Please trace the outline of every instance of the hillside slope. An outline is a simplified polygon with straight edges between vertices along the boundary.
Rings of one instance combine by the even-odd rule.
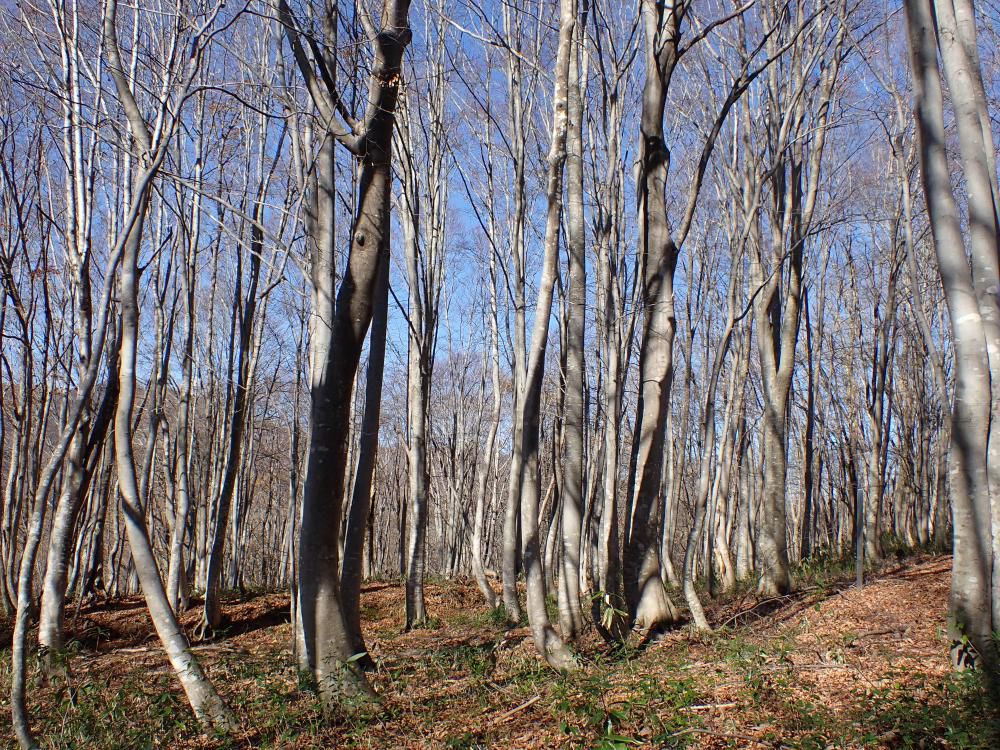
[[[484,608],[474,585],[455,583],[428,586],[428,605],[437,627],[401,634],[403,598],[398,584],[374,584],[365,588],[362,613],[378,668],[373,680],[384,702],[380,712],[324,723],[310,691],[301,689],[289,649],[288,596],[271,594],[227,602],[232,625],[223,639],[195,647],[243,722],[241,732],[226,738],[204,736],[198,730],[151,632],[140,601],[110,603],[82,612],[74,624],[76,638],[69,685],[35,685],[30,692],[32,714],[44,746],[84,748],[442,748],[897,748],[1000,748],[997,713],[971,676],[956,676],[949,671],[944,627],[951,559],[939,556],[915,558],[884,572],[860,591],[837,581],[806,585],[794,596],[760,602],[747,593],[709,610],[718,631],[700,636],[682,628],[643,648],[612,654],[594,637],[581,645],[582,670],[566,678],[552,673],[535,656],[525,628],[507,630]],[[4,653],[4,677],[9,680],[9,650]],[[8,728],[0,742],[13,747]]]

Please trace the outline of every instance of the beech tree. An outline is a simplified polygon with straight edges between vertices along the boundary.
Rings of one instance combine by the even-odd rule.
[[[0,12],[0,97],[13,103],[0,117],[0,608],[13,617],[11,701],[13,727],[23,747],[37,746],[27,711],[36,663],[46,680],[72,688],[74,612],[138,593],[197,718],[224,731],[237,724],[187,639],[223,640],[231,591],[290,591],[294,657],[315,681],[328,715],[377,700],[367,671],[380,668],[380,643],[367,644],[363,583],[376,578],[405,587],[405,629],[431,625],[438,579],[473,578],[483,605],[514,626],[525,615],[537,654],[558,671],[579,668],[575,650],[593,628],[612,646],[677,626],[714,627],[712,600],[738,590],[764,601],[794,591],[797,565],[853,557],[858,584],[902,547],[953,552],[949,632],[955,666],[995,668],[1000,601],[1000,464],[995,462],[1000,370],[1000,221],[992,115],[995,26],[967,0],[906,0],[903,15],[871,4],[778,0],[747,2],[524,0],[500,3],[280,0],[265,4],[50,2]]]
[[[912,63],[914,109],[920,146],[921,173],[941,281],[946,297],[955,351],[955,396],[951,423],[952,479],[950,484],[955,557],[950,606],[950,632],[953,641],[952,658],[958,666],[980,658],[992,669],[997,653],[992,637],[997,609],[997,583],[994,571],[997,540],[995,520],[998,505],[994,497],[991,418],[997,400],[991,391],[996,345],[997,302],[995,294],[999,278],[997,269],[998,213],[995,155],[976,47],[975,20],[971,4],[906,3],[908,36]],[[963,175],[968,183],[968,209],[971,217],[967,251],[945,149],[944,108],[939,54],[956,112]]]
[[[304,662],[316,680],[326,708],[374,696],[368,683],[352,659],[353,640],[348,632],[340,599],[339,536],[346,470],[352,391],[364,340],[370,326],[380,268],[389,261],[389,246],[392,139],[402,71],[402,55],[411,37],[408,21],[409,0],[385,0],[378,24],[361,9],[359,19],[373,48],[367,105],[361,120],[348,113],[337,85],[337,62],[302,28],[287,3],[281,0],[278,11],[305,86],[320,118],[321,156],[313,190],[314,202],[307,225],[312,237],[313,306],[310,339],[312,413],[299,545],[298,599],[305,649]],[[327,205],[335,194],[329,150],[336,140],[359,161],[358,204],[351,231],[351,244],[341,285],[336,287],[334,246]],[[335,46],[339,12],[322,13],[327,42]]]

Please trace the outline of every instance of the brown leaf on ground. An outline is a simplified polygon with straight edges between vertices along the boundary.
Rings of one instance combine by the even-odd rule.
[[[143,746],[184,749],[357,747],[362,748],[601,748],[918,748],[996,747],[997,711],[975,684],[950,673],[944,632],[951,558],[915,557],[856,590],[843,581],[762,602],[747,594],[708,606],[713,623],[728,626],[705,636],[679,628],[640,650],[611,650],[592,633],[576,645],[583,665],[577,675],[554,674],[535,653],[527,628],[504,629],[489,617],[473,582],[426,585],[431,627],[403,633],[403,590],[396,583],[372,583],[363,590],[362,613],[369,645],[378,667],[371,677],[382,704],[368,715],[325,720],[312,693],[300,684],[290,648],[289,601],[284,593],[231,598],[224,603],[226,624],[214,638],[193,647],[243,723],[239,732],[227,738],[205,736],[197,727],[155,638],[141,598],[103,603],[70,616],[73,639],[71,684],[42,686],[36,679],[28,699],[44,747],[106,748]],[[181,617],[190,633],[201,614],[195,606]],[[6,748],[14,739],[0,735]]]

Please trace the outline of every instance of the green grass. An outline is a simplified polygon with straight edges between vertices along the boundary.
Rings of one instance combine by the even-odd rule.
[[[859,714],[857,724],[863,728],[862,739],[866,745],[874,747],[881,738],[891,737],[893,747],[913,749],[938,745],[961,750],[987,750],[1000,747],[1000,709],[995,694],[989,690],[981,673],[960,672],[951,674],[940,684],[928,686],[926,695],[915,695],[907,691],[890,688],[875,690],[869,695],[858,696],[864,707]]]

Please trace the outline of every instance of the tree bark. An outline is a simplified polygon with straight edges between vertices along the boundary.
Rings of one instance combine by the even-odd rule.
[[[988,466],[989,430],[991,411],[990,373],[986,334],[972,269],[968,262],[945,149],[944,108],[930,0],[907,0],[906,9],[922,177],[941,280],[947,302],[955,351],[955,391],[952,422],[951,492],[954,545],[949,632],[952,639],[952,658],[956,666],[966,666],[980,655],[988,665],[996,663],[992,609],[992,543],[984,536],[991,527],[991,499]]]
[[[568,300],[565,352],[565,390],[563,419],[564,451],[562,466],[563,479],[561,497],[562,567],[558,591],[560,629],[564,638],[574,639],[582,633],[584,626],[580,600],[580,557],[582,533],[585,434],[586,430],[584,345],[587,316],[586,236],[585,229],[583,167],[583,101],[585,93],[587,72],[581,33],[575,33],[569,54],[566,153],[566,200],[565,219],[569,257]],[[577,23],[585,27],[585,18]]]
[[[305,478],[299,550],[298,590],[306,663],[318,685],[323,705],[328,711],[370,701],[375,695],[352,655],[353,641],[345,620],[340,594],[340,530],[346,475],[353,388],[364,340],[372,319],[380,267],[389,257],[392,134],[401,78],[403,53],[412,36],[408,24],[409,0],[383,0],[382,29],[365,25],[375,53],[369,84],[369,100],[363,121],[348,129],[341,129],[335,118],[342,102],[328,75],[317,78],[313,64],[326,65],[321,55],[314,64],[302,46],[304,37],[285,2],[280,2],[280,11],[297,64],[316,105],[329,123],[324,139],[337,138],[360,162],[357,208],[352,225],[347,265],[333,306],[334,258],[325,236],[333,227],[317,225],[324,243],[314,242],[313,283],[313,318],[311,328],[311,437]],[[332,197],[334,188],[332,169],[319,188]]]
[[[547,207],[543,262],[524,387],[518,410],[517,418],[521,425],[520,450],[523,460],[518,479],[521,513],[522,547],[527,593],[527,612],[536,648],[552,667],[562,670],[570,670],[576,667],[575,657],[549,623],[546,607],[545,577],[541,557],[539,527],[539,418],[541,407],[541,393],[553,294],[557,271],[564,168],[566,157],[567,117],[570,52],[577,21],[577,5],[575,0],[560,0],[559,42],[555,72],[552,139],[548,156]]]

